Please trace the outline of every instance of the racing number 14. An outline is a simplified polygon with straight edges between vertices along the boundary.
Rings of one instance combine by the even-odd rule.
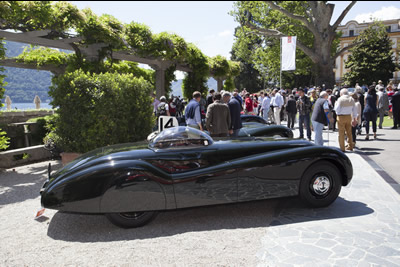
[[[174,127],[179,126],[177,119],[173,116],[160,116],[159,119],[159,132],[163,131],[165,127],[166,128],[170,128]]]

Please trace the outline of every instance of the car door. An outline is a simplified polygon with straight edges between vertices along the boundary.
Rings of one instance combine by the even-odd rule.
[[[176,153],[180,155],[181,161],[175,164],[180,164],[180,169],[172,173],[172,177],[177,208],[181,208],[197,206],[231,203],[237,201],[237,176],[230,163],[219,158],[217,149],[211,148],[203,148],[196,150],[183,150]]]

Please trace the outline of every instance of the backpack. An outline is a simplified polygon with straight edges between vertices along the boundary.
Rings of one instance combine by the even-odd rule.
[[[163,103],[163,105],[159,105],[157,108],[156,114],[158,116],[156,117],[163,116],[167,115],[166,109],[165,105],[166,107],[166,103]]]

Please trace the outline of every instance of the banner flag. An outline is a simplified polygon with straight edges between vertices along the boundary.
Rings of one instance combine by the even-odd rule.
[[[281,71],[285,71],[294,70],[296,69],[295,61],[296,57],[296,36],[290,36],[286,37],[282,37],[281,40]]]

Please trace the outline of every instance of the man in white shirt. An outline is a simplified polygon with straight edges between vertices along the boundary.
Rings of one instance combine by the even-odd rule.
[[[279,125],[281,124],[280,115],[281,109],[284,103],[283,102],[283,98],[279,92],[278,89],[274,89],[272,93],[273,96],[271,100],[271,105],[272,105],[274,109],[274,114],[275,122],[278,126]]]
[[[353,151],[352,128],[352,124],[357,124],[357,118],[358,114],[354,99],[349,95],[347,89],[342,89],[340,92],[340,97],[335,103],[334,109],[337,115],[338,130],[339,136],[338,136],[340,148],[344,153],[345,151],[345,134],[347,137],[348,146],[346,148],[346,150]],[[351,120],[353,116],[353,121]]]
[[[377,84],[375,88],[378,92],[380,88],[385,88],[381,80],[379,80],[378,82],[378,86]]]
[[[263,117],[265,121],[268,121],[268,117],[271,103],[271,99],[268,94],[269,93],[265,93],[265,95],[262,102],[261,107],[263,111]]]
[[[258,114],[256,114],[260,116],[263,109],[262,108],[262,104],[264,97],[264,92],[260,92],[260,94],[258,98],[258,104],[259,102],[258,109]]]

